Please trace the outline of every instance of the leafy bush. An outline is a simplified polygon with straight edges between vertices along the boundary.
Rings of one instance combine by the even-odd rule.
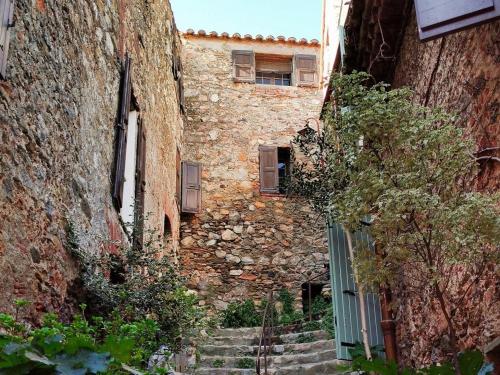
[[[299,335],[296,340],[297,343],[308,343],[313,342],[316,340],[314,336],[311,334],[299,334]]]
[[[310,331],[314,331],[322,329],[322,325],[321,321],[314,320],[312,321],[306,321],[302,326],[302,330],[306,332]]]
[[[140,226],[136,225],[132,229],[132,238],[130,243],[112,244],[119,247],[118,255],[110,254],[91,254],[80,249],[74,227],[69,225],[68,237],[70,241],[69,249],[79,260],[81,267],[81,277],[84,287],[87,301],[92,301],[90,313],[108,318],[116,311],[126,321],[139,320],[146,316],[158,323],[159,333],[173,350],[179,350],[182,344],[181,339],[187,340],[198,335],[201,330],[210,327],[211,322],[204,309],[199,307],[197,297],[187,290],[178,270],[173,267],[168,257],[163,255],[163,244],[154,230],[140,232]],[[133,238],[143,237],[143,246],[139,247]]]
[[[212,366],[215,368],[220,368],[224,367],[225,361],[221,359],[217,359],[213,361]]]
[[[247,357],[239,359],[236,363],[236,368],[243,369],[248,369],[255,368],[255,360],[252,358]]]
[[[455,368],[448,362],[438,365],[435,364],[428,367],[417,369],[407,368],[400,370],[395,362],[391,361],[388,362],[381,358],[376,358],[370,361],[362,356],[353,359],[352,366],[352,370],[381,375],[397,375],[401,374],[406,375],[452,375],[456,374]],[[477,375],[481,369],[481,374],[493,374],[493,366],[490,364],[484,364],[484,357],[480,351],[469,351],[459,354],[458,359],[460,373],[464,375]]]
[[[286,313],[282,314],[279,318],[279,323],[283,325],[289,325],[302,322],[304,318],[304,316],[302,312],[298,311],[292,311],[291,313],[287,314]]]
[[[0,374],[63,374],[67,375],[100,374],[122,374],[137,371],[127,365],[139,368],[146,368],[147,360],[160,344],[158,337],[160,329],[156,322],[146,318],[130,322],[125,322],[119,313],[115,313],[112,320],[106,320],[101,317],[94,317],[91,322],[87,321],[83,315],[76,315],[70,324],[61,323],[55,314],[47,314],[43,319],[41,328],[30,329],[23,324],[16,321],[14,317],[6,314],[0,314],[0,329],[6,333],[0,334]]]
[[[332,339],[335,338],[335,327],[334,322],[333,309],[331,305],[330,306],[326,311],[321,321],[321,329],[327,331]]]
[[[225,329],[226,328],[255,327],[260,326],[262,317],[260,312],[257,309],[253,301],[254,300],[245,300],[243,303],[233,302],[228,305],[227,309],[223,311],[221,315],[222,325]]]
[[[290,292],[286,289],[281,289],[279,292],[278,301],[282,303],[283,307],[283,314],[286,315],[290,315],[294,314],[295,310],[294,305],[294,299]]]
[[[326,299],[321,296],[318,296],[313,300],[311,309],[312,311],[312,315],[315,316],[321,316],[326,313],[327,309],[328,309],[332,306],[331,305]]]

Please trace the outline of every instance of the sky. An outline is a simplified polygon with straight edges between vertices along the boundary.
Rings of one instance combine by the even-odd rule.
[[[170,0],[172,6],[177,27],[181,32],[191,28],[195,30],[203,29],[207,32],[213,31],[222,32],[246,34],[256,35],[261,34],[265,37],[269,35],[302,38],[313,39],[320,39],[322,0]]]

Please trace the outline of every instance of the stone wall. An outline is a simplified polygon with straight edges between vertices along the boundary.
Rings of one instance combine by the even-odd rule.
[[[431,106],[439,105],[457,113],[461,117],[457,126],[463,126],[476,140],[478,150],[500,146],[499,106],[500,100],[499,80],[500,76],[500,68],[498,36],[500,31],[500,22],[498,21],[446,36],[437,40],[424,43],[419,42],[415,17],[413,13],[405,31],[393,83],[395,87],[408,86],[415,90],[415,101]],[[402,360],[406,363],[420,364],[441,359],[442,354],[438,348],[447,342],[446,324],[433,305],[408,293],[404,281],[396,292],[397,303],[398,338]],[[457,313],[459,339],[461,348],[481,347],[500,335],[500,301],[498,297],[498,267],[493,265],[485,273],[480,281],[470,290]],[[500,163],[493,160],[480,161],[480,172],[478,178],[478,189],[497,192],[500,185]],[[491,152],[484,152],[476,156],[500,156],[499,150]],[[459,296],[464,293],[463,286],[454,285],[455,295]]]
[[[171,66],[174,44],[180,44],[168,1],[79,0],[70,6],[58,0],[18,0],[15,9],[15,26],[12,31],[6,81],[0,82],[0,283],[0,311],[11,311],[15,298],[25,298],[31,302],[28,315],[35,321],[44,311],[57,311],[63,314],[70,314],[78,273],[76,265],[65,247],[66,237],[65,227],[70,220],[74,224],[82,250],[99,251],[106,248],[103,239],[123,239],[123,230],[111,198],[111,176],[113,167],[115,128],[119,102],[120,60],[126,50],[132,58],[132,86],[147,132],[146,211],[151,213],[149,226],[158,227],[161,234],[165,213],[170,216],[174,238],[178,236],[179,215],[175,201],[175,155],[181,139],[183,119],[180,113]]]
[[[257,53],[291,55],[295,53],[318,54],[319,47],[281,42],[261,42],[185,35],[183,51],[188,119],[185,135],[185,159],[202,163],[202,213],[187,217],[181,224],[181,262],[190,287],[198,291],[203,302],[222,310],[229,301],[251,298],[259,301],[270,287],[290,289],[297,296],[297,304],[300,305],[301,284],[312,274],[322,271],[328,262],[324,223],[302,202],[281,196],[264,195],[259,192],[259,145],[289,146],[292,138],[306,124],[306,118],[318,118],[321,102],[321,94],[317,88],[285,87],[233,82],[231,50],[253,50]]]

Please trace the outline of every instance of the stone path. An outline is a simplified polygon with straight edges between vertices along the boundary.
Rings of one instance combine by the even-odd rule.
[[[282,334],[273,338],[272,352],[268,358],[268,375],[327,375],[340,373],[336,368],[342,362],[336,359],[335,343],[325,331],[313,331]],[[200,375],[256,375],[255,362],[261,328],[242,328],[240,329],[219,329],[201,349],[201,361],[195,374]]]

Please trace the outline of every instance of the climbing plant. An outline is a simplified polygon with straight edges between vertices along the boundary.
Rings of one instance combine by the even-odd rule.
[[[499,194],[484,194],[473,190],[473,182],[477,172],[477,164],[473,156],[475,143],[455,123],[456,117],[440,108],[427,108],[414,103],[410,89],[391,89],[384,83],[373,84],[371,77],[365,73],[354,72],[353,74],[332,76],[331,85],[334,89],[324,115],[324,129],[320,133],[308,127],[294,140],[294,172],[289,191],[306,196],[318,211],[342,224],[350,231],[358,230],[362,220],[371,222],[370,231],[377,248],[376,253],[356,243],[354,265],[361,285],[367,288],[382,284],[395,286],[403,279],[408,293],[418,296],[416,300],[434,305],[441,313],[447,324],[449,341],[442,349],[451,355],[457,373],[459,373],[456,317],[469,293],[484,275],[489,265],[498,261],[499,254],[496,248],[500,242]],[[459,292],[453,290],[453,286],[460,286]]]

